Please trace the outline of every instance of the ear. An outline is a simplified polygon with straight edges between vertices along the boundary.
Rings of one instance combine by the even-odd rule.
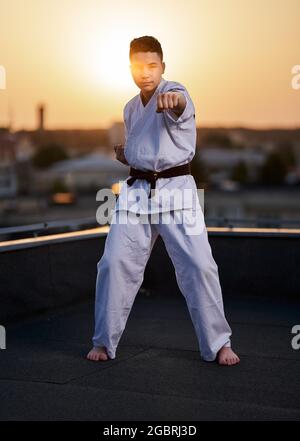
[[[163,72],[162,73],[166,72],[165,71],[165,65],[166,67],[165,62],[162,63],[163,67]]]

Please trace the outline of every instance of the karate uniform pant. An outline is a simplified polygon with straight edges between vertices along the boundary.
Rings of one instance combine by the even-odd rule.
[[[230,337],[232,333],[224,314],[222,294],[219,278],[217,265],[213,257],[209,242],[202,209],[189,209],[187,210],[176,210],[168,212],[169,218],[165,218],[165,224],[162,220],[166,213],[152,214],[141,214],[139,219],[135,214],[122,210],[114,212],[105,244],[104,252],[97,264],[97,271],[95,305],[95,330],[92,340],[94,346],[105,346],[109,357],[113,360],[116,356],[116,349],[124,329],[136,296],[143,281],[145,268],[156,239],[160,235],[164,242],[168,254],[174,266],[178,286],[185,299],[197,337],[201,356],[206,362],[215,360],[219,349],[224,346],[231,346]]]

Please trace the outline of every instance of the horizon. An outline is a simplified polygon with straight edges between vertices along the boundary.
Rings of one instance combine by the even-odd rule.
[[[196,129],[207,130],[205,129],[214,130],[242,130],[265,131],[296,131],[300,130],[300,122],[299,125],[294,127],[290,126],[257,127],[245,126],[237,126],[209,125],[202,125],[196,124]],[[47,128],[43,129],[44,132],[51,131],[88,131],[105,130],[109,130],[112,126],[104,127],[97,126],[91,127],[80,127],[55,127]],[[10,130],[9,126],[0,126],[0,130],[9,130],[13,133],[22,132],[33,132],[40,130],[37,128],[30,128],[32,129],[24,128],[15,129]],[[118,123],[123,123],[123,121],[112,121],[111,125]]]

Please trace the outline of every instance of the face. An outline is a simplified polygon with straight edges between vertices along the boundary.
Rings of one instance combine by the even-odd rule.
[[[146,95],[150,93],[158,86],[161,80],[161,77],[165,70],[165,62],[162,63],[158,53],[154,52],[136,52],[131,57],[131,63],[130,67],[132,76],[135,83],[141,90]]]

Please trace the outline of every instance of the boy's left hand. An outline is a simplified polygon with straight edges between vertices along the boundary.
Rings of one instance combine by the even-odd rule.
[[[164,110],[171,109],[177,113],[177,112],[181,113],[184,109],[186,104],[186,100],[184,95],[182,93],[178,92],[165,92],[167,93],[162,93],[157,95],[157,108],[156,113],[160,113]]]
[[[129,165],[124,154],[124,144],[115,144],[114,146],[114,150],[116,155],[116,159],[122,163],[126,165]]]

